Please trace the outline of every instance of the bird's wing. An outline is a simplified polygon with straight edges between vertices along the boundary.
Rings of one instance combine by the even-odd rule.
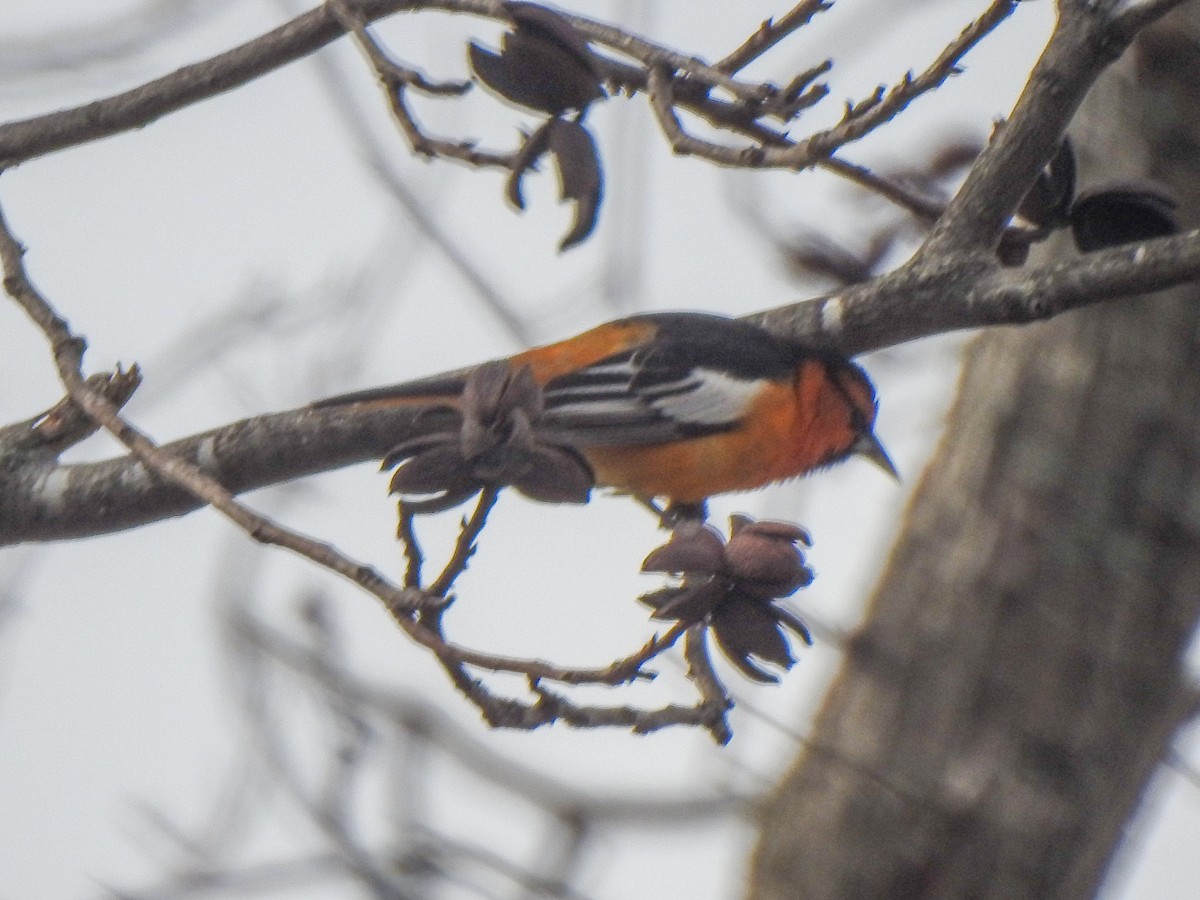
[[[716,369],[691,364],[668,346],[657,344],[623,353],[551,380],[544,388],[545,409],[538,423],[538,429],[580,447],[656,443],[720,432],[735,427],[763,386],[761,378],[741,377]]]

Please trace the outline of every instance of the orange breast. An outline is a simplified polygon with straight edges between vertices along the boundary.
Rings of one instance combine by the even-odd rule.
[[[588,448],[584,452],[600,484],[645,497],[666,497],[683,503],[698,502],[711,495],[752,489],[801,475],[843,453],[855,439],[845,398],[831,385],[823,363],[811,360],[800,365],[793,382],[769,382],[735,430],[663,444],[622,447]]]

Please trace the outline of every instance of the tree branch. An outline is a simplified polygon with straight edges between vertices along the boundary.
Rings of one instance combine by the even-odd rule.
[[[958,64],[964,55],[997,27],[1016,7],[1016,0],[995,0],[985,12],[962,31],[921,74],[914,76],[909,73],[890,89],[880,86],[874,94],[855,104],[848,104],[843,118],[837,125],[796,142],[781,146],[756,144],[734,149],[686,133],[674,112],[675,99],[672,68],[667,60],[650,62],[648,82],[652,105],[661,127],[676,153],[697,155],[722,165],[762,168],[803,169],[825,159],[838,148],[859,139],[892,119],[923,94],[934,90],[959,71]]]
[[[50,343],[58,371],[72,403],[96,423],[102,426],[130,450],[130,478],[143,481],[152,473],[191,495],[193,502],[213,506],[259,542],[284,547],[343,576],[379,597],[389,609],[410,603],[407,593],[394,588],[371,567],[352,561],[327,544],[282,527],[240,503],[228,489],[194,463],[160,447],[122,418],[114,401],[83,378],[81,370],[86,341],[72,333],[67,322],[60,317],[30,282],[23,263],[24,249],[14,237],[0,211],[0,260],[4,273],[4,288],[41,329]]]
[[[1139,14],[1115,18],[1101,3],[1060,2],[1059,17],[1051,37],[1011,115],[973,166],[963,185],[920,250],[922,257],[934,257],[953,251],[990,253],[995,249],[1012,214],[1048,160],[1054,155],[1074,114],[1100,73],[1123,53],[1137,32],[1133,25],[1145,26],[1177,4],[1173,0],[1138,5]]]
[[[1125,36],[1109,13],[1088,4],[1063,4],[1063,16],[1012,117],[986,150],[918,257],[890,275],[833,294],[759,314],[754,320],[785,337],[855,354],[955,329],[1028,322],[1110,298],[1162,289],[1200,276],[1200,237],[1193,233],[1097,253],[1037,270],[1000,269],[989,251],[1036,172],[1055,149],[1072,111],[1102,67],[1124,47]],[[253,418],[169,444],[161,449],[205,475],[215,477],[229,494],[379,457],[413,427],[411,410],[302,409]],[[0,489],[7,500],[0,510],[0,545],[35,540],[52,540],[125,529],[196,509],[201,501],[176,485],[147,473],[131,456],[87,465],[61,466],[50,460],[0,460]],[[292,59],[341,32],[324,7],[235,50],[102,104],[101,128],[111,127],[121,109],[147,116],[168,111],[200,83],[230,86],[261,71],[264,59]],[[929,70],[944,78],[977,36],[1010,10],[998,1]],[[79,129],[85,107],[30,122],[54,120],[56,140],[100,133]],[[420,7],[500,16],[499,6],[481,0],[443,0]],[[652,70],[656,106],[665,115],[675,88],[662,68]],[[355,7],[364,20],[416,4],[364,0]],[[29,122],[0,127],[0,158],[11,158],[13,137]],[[610,30],[575,19],[590,39],[619,43]],[[625,49],[655,56],[661,48],[636,40]],[[1142,4],[1160,15],[1171,3]],[[707,110],[724,101],[696,100]],[[662,65],[680,64],[668,54]],[[56,327],[52,314],[42,327]],[[59,350],[75,352],[68,340]]]
[[[1049,266],[1026,269],[1009,269],[962,253],[946,257],[934,264],[908,265],[872,281],[826,296],[750,316],[751,320],[789,339],[830,347],[852,356],[920,338],[961,329],[1029,323],[1120,296],[1126,297],[1158,291],[1200,278],[1200,232],[1194,231],[1182,235],[1110,249]]]
[[[885,123],[920,95],[935,88],[956,71],[957,61],[1014,9],[1017,0],[996,0],[920,77],[907,76],[889,92],[883,90],[848,109],[838,126],[797,141],[761,124],[762,116],[774,116],[785,123],[826,96],[826,87],[814,81],[832,66],[827,60],[798,75],[786,86],[737,81],[733,74],[829,6],[818,0],[804,0],[776,22],[766,22],[730,55],[714,66],[613,27],[578,16],[566,16],[586,39],[638,60],[644,68],[605,57],[596,58],[606,80],[627,95],[646,90],[650,71],[658,67],[671,75],[666,89],[659,89],[658,96],[705,119],[718,128],[751,138],[752,146],[732,154],[725,148],[684,135],[677,121],[667,132],[679,152],[698,153],[726,165],[797,168],[819,164],[925,217],[935,214],[927,203],[853,165],[829,159],[834,150]],[[385,87],[393,114],[415,152],[484,167],[510,167],[514,155],[477,149],[472,141],[435,138],[423,133],[405,102],[405,90],[411,87],[438,94],[457,94],[469,85],[465,82],[432,82],[415,69],[392,61],[365,28],[369,22],[397,12],[426,10],[471,14],[509,23],[506,10],[497,0],[336,0],[295,18],[279,28],[235,48],[125,92],[72,109],[0,125],[0,169],[74,145],[144,126],[159,117],[238,86],[309,54],[346,33],[356,34]],[[732,100],[710,96],[713,88],[722,89]]]
[[[792,33],[807,24],[817,14],[832,8],[832,0],[802,0],[793,9],[776,20],[769,19],[763,22],[760,28],[738,48],[718,63],[715,68],[732,75],[748,65]]]
[[[1136,33],[1187,0],[1131,0],[1123,4],[1123,8],[1115,13],[1113,24],[1115,28],[1124,32],[1130,41]]]
[[[353,24],[365,24],[398,12],[424,10],[469,14],[509,23],[509,16],[499,0],[355,0],[342,3],[344,24],[327,4],[300,15],[276,29],[221,54],[187,66],[131,90],[70,109],[0,125],[0,169],[71,146],[134,129],[191,104],[241,86],[266,73],[300,59],[342,36]],[[720,88],[741,102],[764,103],[778,94],[780,89],[768,84],[738,81],[725,71],[614,27],[579,16],[567,17],[586,38],[650,65],[664,65],[684,73],[699,86]],[[636,91],[645,83],[640,69],[615,63],[605,66],[606,75],[615,78],[624,90]],[[413,70],[405,70],[407,84],[418,83]],[[482,164],[496,165],[499,159],[485,153]]]
[[[1200,232],[1190,233],[1108,250],[1039,268],[1013,270],[976,262],[905,268],[835,294],[757,314],[752,320],[785,337],[857,354],[957,329],[1031,322],[1113,298],[1155,291],[1200,278]],[[231,494],[383,457],[415,425],[413,409],[300,408],[301,409],[255,417],[163,445],[161,450],[210,474]],[[126,456],[94,463],[67,465],[45,462],[16,465],[0,459],[0,545],[62,539],[118,531],[190,512],[202,505],[194,495],[143,470],[134,457]]]
[[[434,628],[412,616],[426,601],[426,592],[395,586],[370,566],[354,561],[333,546],[281,526],[239,502],[225,485],[171,446],[160,447],[122,418],[113,402],[82,377],[80,370],[85,344],[34,287],[23,265],[24,249],[13,236],[0,211],[0,263],[3,267],[5,289],[42,329],[51,344],[61,379],[69,392],[69,401],[106,429],[130,450],[124,475],[133,483],[160,482],[183,494],[190,506],[211,505],[258,542],[283,547],[353,582],[378,599],[401,628],[417,643],[433,652],[446,667],[461,670],[466,665],[574,684],[620,684],[640,676],[643,664],[670,647],[679,634],[674,629],[661,639],[655,638],[632,655],[601,668],[567,667],[476,651],[445,641],[434,617]],[[493,489],[481,502],[470,528],[465,527],[454,556],[433,586],[444,595],[464,568],[496,493]],[[487,711],[482,701],[491,697],[481,687],[467,694]],[[44,415],[30,421],[30,430],[43,426]]]

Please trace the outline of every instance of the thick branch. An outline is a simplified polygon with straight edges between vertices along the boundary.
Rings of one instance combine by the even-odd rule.
[[[246,419],[217,429],[161,445],[162,450],[198,466],[234,494],[382,456],[396,444],[396,436],[411,431],[414,417],[412,410],[396,410],[369,417],[348,417],[333,410],[300,410]],[[0,488],[7,500],[0,508],[0,543],[71,538],[122,530],[193,511],[200,505],[193,495],[176,485],[155,477],[132,458],[126,456],[89,464],[24,466],[17,468],[0,462]]]
[[[1111,297],[1162,289],[1200,276],[1200,238],[1193,234],[1100,253],[1039,270],[1002,270],[988,252],[1033,175],[1057,145],[1068,118],[1096,75],[1127,41],[1126,32],[1098,5],[1063,3],[1060,24],[1010,121],[988,148],[919,257],[898,271],[867,284],[756,316],[758,322],[786,337],[856,353],[955,329],[1032,321]],[[250,419],[168,446],[233,493],[380,456],[412,427],[411,412],[330,410],[302,410]],[[153,476],[127,457],[83,466],[58,466],[49,461],[0,459],[0,489],[7,500],[0,512],[0,544],[70,537],[118,530],[186,512],[200,504],[187,493]],[[24,158],[147,121],[200,96],[227,89],[311,50],[342,32],[324,7],[239,48],[115,98],[27,122],[0,127],[0,161]],[[629,42],[604,27],[575,18],[575,23],[592,39],[641,57],[656,68],[656,99],[665,112],[678,88],[667,80],[666,69],[681,68],[692,78],[723,83],[728,76],[642,41]],[[502,7],[485,0],[439,0],[425,3],[364,0],[355,5],[364,21],[402,9],[424,8],[502,17]],[[995,2],[974,29],[969,29],[951,49],[959,54],[1008,11],[1008,4]],[[615,68],[631,70],[630,79],[646,78],[642,70],[613,63]],[[944,58],[930,70],[942,78],[949,71]],[[693,100],[705,109],[722,102],[706,98]],[[793,148],[770,146],[763,153],[790,152]],[[1156,14],[1171,4],[1150,4]]]
[[[989,253],[996,247],[1014,210],[1048,160],[1054,155],[1074,114],[1100,73],[1124,52],[1140,27],[1163,15],[1174,2],[1144,4],[1139,15],[1115,18],[1103,3],[1062,3],[1054,32],[1012,114],[983,153],[922,248],[921,254],[932,257],[952,249]]]
[[[961,329],[1032,322],[1113,298],[1153,292],[1200,278],[1200,231],[1184,235],[1111,249],[1039,268],[1009,269],[961,254],[919,265],[909,265],[882,277],[835,294],[753,315],[753,321],[787,338],[831,347],[853,356],[912,340]]]
[[[120,133],[139,126],[195,102],[235,88],[281,66],[298,59],[340,36],[344,33],[324,7],[304,14],[268,33],[217,56],[176,70],[172,73],[128,91],[80,106],[0,126],[0,169],[80,143]],[[403,5],[399,0],[379,0],[361,5],[364,16],[374,19]]]
[[[1200,234],[1194,233],[1114,249],[1036,269],[1022,270],[948,260],[937,266],[910,267],[831,296],[806,301],[755,316],[755,320],[781,335],[855,354],[956,329],[1029,322],[1116,297],[1162,289],[1200,277]],[[194,464],[235,493],[382,457],[413,425],[413,410],[299,409],[253,418],[164,445],[161,449]],[[152,475],[129,456],[93,463],[67,466],[0,459],[0,545],[70,538],[121,530],[189,512],[201,504],[189,493]]]
[[[1200,291],[1193,287],[1139,304],[1111,304],[1027,330],[1000,329],[973,342],[940,448],[914,493],[901,535],[814,726],[814,738],[830,753],[805,755],[765,809],[752,898],[791,898],[802,883],[809,898],[1089,898],[1106,893],[1100,886],[1173,734],[1197,709],[1185,659],[1200,613],[1200,522],[1195,503],[1200,386],[1195,360]],[[1186,51],[1158,71],[1142,61],[1162,45],[1148,42],[1092,95],[1074,133],[1083,178],[1144,174],[1169,183],[1184,221],[1197,221],[1196,132],[1173,99],[1193,96],[1199,82],[1195,37],[1200,21],[1194,14],[1173,36]],[[1086,260],[1009,274],[1028,283],[1023,299],[1036,298],[1042,276],[1056,282],[1055,300],[1121,289],[1121,275],[1103,270],[1133,248]],[[1103,7],[1092,0],[1059,0],[1065,5]]]

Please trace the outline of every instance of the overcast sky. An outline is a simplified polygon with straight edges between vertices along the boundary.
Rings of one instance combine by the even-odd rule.
[[[0,200],[38,286],[89,342],[88,369],[139,362],[147,378],[128,415],[161,441],[349,389],[392,382],[493,357],[638,309],[695,309],[737,314],[794,301],[823,288],[791,276],[767,235],[783,240],[812,230],[859,250],[865,223],[894,214],[825,175],[730,173],[668,153],[641,98],[609,101],[589,114],[606,168],[607,192],[596,236],[565,255],[555,249],[570,220],[549,172],[527,178],[524,214],[505,206],[500,176],[413,158],[390,121],[363,60],[346,43],[133,132],[36,159],[0,176]],[[0,551],[0,899],[96,896],[103,886],[146,887],[181,858],[152,822],[164,816],[191,834],[205,829],[261,744],[245,720],[244,676],[229,648],[229,621],[242,614],[299,633],[296,610],[303,597],[325,596],[338,622],[349,664],[372,684],[436,704],[473,741],[562,783],[609,797],[681,798],[761,790],[780,774],[838,662],[836,632],[853,626],[882,562],[896,518],[939,432],[964,335],[898,347],[863,360],[881,391],[878,431],[906,478],[900,488],[861,460],[778,489],[722,500],[715,509],[798,520],[813,532],[817,583],[796,600],[799,612],[824,630],[779,687],[751,687],[723,669],[739,702],[731,745],[716,748],[705,734],[679,729],[646,737],[591,731],[488,732],[429,655],[407,643],[371,599],[280,553],[258,549],[210,510],[113,537]],[[625,499],[602,498],[583,509],[556,509],[503,498],[448,625],[457,641],[492,651],[592,666],[633,651],[654,630],[634,598],[655,584],[636,570],[660,539],[652,519]],[[273,2],[47,4],[38,0],[6,0],[0,42],[0,121],[17,119],[106,96],[229,48],[285,21],[297,8]],[[831,122],[842,103],[929,61],[982,4],[846,1],[747,72],[779,80],[834,55],[831,103],[802,124]],[[1028,3],[965,62],[966,73],[846,156],[881,169],[917,164],[938,141],[982,138],[1010,106],[1049,28],[1050,1]],[[716,900],[736,896],[753,831],[734,818],[657,831],[617,825],[591,842],[577,883],[587,897],[676,896]],[[250,496],[251,504],[398,577],[402,569],[385,478],[367,464]],[[455,762],[426,763],[423,827],[448,839],[476,842],[523,866],[545,851],[547,820]],[[1200,832],[1200,787],[1166,770],[1112,897],[1190,900],[1200,894],[1193,847]],[[580,2],[562,4],[710,60],[724,55],[785,3],[707,0]],[[0,303],[0,423],[29,417],[61,396],[42,338],[11,303]],[[465,78],[465,40],[497,41],[492,22],[415,14],[383,22],[378,31],[395,54],[438,78]],[[417,112],[431,130],[507,148],[531,118],[478,91],[457,100],[419,98]],[[244,811],[270,823],[245,835],[244,854],[265,860],[312,842],[299,814]],[[318,744],[293,693],[271,699],[303,760]],[[691,700],[677,666],[664,662],[664,677],[629,701]],[[116,450],[101,436],[72,451],[70,459],[102,459]],[[431,553],[444,552],[454,517],[429,525]],[[362,819],[383,831],[391,814],[368,806]],[[286,896],[358,896],[321,885]],[[498,304],[521,318],[519,334],[494,313]]]

